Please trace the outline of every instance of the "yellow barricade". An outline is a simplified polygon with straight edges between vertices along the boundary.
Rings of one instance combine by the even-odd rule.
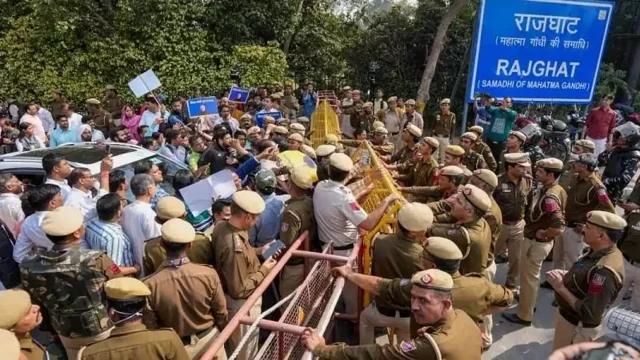
[[[325,143],[327,135],[332,134],[340,138],[340,132],[339,119],[337,114],[331,107],[328,101],[326,100],[321,100],[316,110],[313,114],[311,120],[311,128],[312,132],[311,139],[314,149]]]
[[[402,196],[396,187],[390,172],[384,167],[376,152],[372,148],[369,142],[364,142],[352,156],[353,163],[364,168],[364,178],[373,178],[374,188],[366,197],[361,200],[360,206],[366,211],[370,213],[388,196],[393,193]],[[377,225],[363,237],[363,242],[361,250],[363,250],[363,274],[371,274],[371,245],[378,233],[389,234],[395,231],[397,220],[396,216],[402,204],[398,200],[393,206],[389,207]],[[371,302],[370,294],[364,293],[364,308]],[[371,176],[375,170],[382,175],[376,178]]]

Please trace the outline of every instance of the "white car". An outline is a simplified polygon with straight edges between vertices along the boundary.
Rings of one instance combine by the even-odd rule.
[[[170,183],[174,174],[179,170],[188,168],[186,164],[180,164],[162,155],[135,145],[109,142],[107,143],[73,143],[65,144],[55,148],[38,149],[25,152],[16,152],[0,156],[0,173],[11,173],[28,185],[39,185],[45,181],[45,173],[42,167],[42,158],[47,155],[53,153],[61,155],[69,162],[72,168],[84,167],[90,169],[91,173],[99,180],[100,163],[106,154],[106,145],[110,146],[110,151],[113,161],[113,169],[120,169],[124,171],[128,183],[133,176],[136,163],[144,160],[148,160],[157,165],[163,171],[164,181],[159,185],[170,194],[176,193]],[[133,201],[133,196],[129,191],[127,195],[128,199]]]

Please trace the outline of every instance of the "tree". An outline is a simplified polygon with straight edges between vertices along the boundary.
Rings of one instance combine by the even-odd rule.
[[[457,16],[458,14],[469,1],[467,0],[453,0],[447,11],[440,22],[430,50],[427,47],[427,61],[421,80],[417,95],[417,103],[426,104],[429,99],[429,92],[432,80],[434,76],[439,57],[444,47],[447,32],[451,24]]]

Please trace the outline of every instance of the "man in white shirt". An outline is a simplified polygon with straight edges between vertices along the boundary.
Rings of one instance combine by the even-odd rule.
[[[109,156],[101,161],[100,184],[100,188],[97,195],[94,198],[91,190],[95,187],[94,178],[89,169],[85,168],[77,168],[72,171],[69,177],[69,184],[73,187],[65,200],[64,205],[78,208],[82,213],[84,217],[84,222],[86,223],[98,217],[96,206],[98,200],[109,192],[109,172],[111,168],[112,161]]]
[[[373,108],[374,114],[381,110],[386,110],[388,106],[386,101],[384,101],[383,96],[384,95],[382,90],[378,89],[376,92],[374,102],[373,101],[374,106]]]
[[[158,132],[161,124],[165,121],[164,117],[169,115],[166,111],[162,112],[161,106],[154,97],[146,97],[146,104],[147,108],[143,114],[142,114],[139,126],[148,126],[146,133],[145,132],[144,137],[151,137],[154,132]]]
[[[67,179],[71,173],[71,168],[67,160],[63,156],[52,153],[42,157],[42,165],[43,169],[46,173],[47,178],[45,182],[47,184],[59,185],[64,202],[72,189],[68,184]]]
[[[136,199],[134,202],[124,208],[121,219],[121,225],[126,235],[131,239],[133,246],[133,252],[136,263],[142,269],[143,264],[144,244],[145,240],[161,236],[160,226],[155,220],[156,214],[153,210],[150,203],[151,199],[156,191],[156,187],[154,179],[149,174],[137,174],[130,180],[130,188]]]
[[[69,124],[69,129],[73,129],[74,130],[80,134],[80,127],[82,124],[82,115],[79,114],[74,112],[73,109],[72,105],[66,102],[63,106],[63,111],[66,116],[67,116]]]
[[[42,107],[40,100],[33,101],[36,105],[37,111],[37,115],[40,119],[42,122],[43,127],[46,133],[50,133],[53,130],[55,126],[55,122],[52,115],[50,111]]]
[[[43,143],[47,143],[48,139],[45,132],[42,121],[37,115],[37,106],[34,102],[25,107],[25,113],[20,119],[19,123],[25,122],[30,124],[34,126],[33,132],[34,136],[40,139]]]
[[[23,211],[20,197],[23,193],[24,186],[19,179],[9,173],[0,174],[0,220],[2,220],[9,229],[15,238],[17,233],[17,225],[23,220],[25,216]]]
[[[401,120],[402,126],[401,124],[401,129],[404,129],[408,123],[416,126],[423,131],[424,125],[424,121],[422,115],[415,111],[416,107],[416,100],[410,99],[405,102],[406,112],[402,115]]]
[[[333,242],[334,255],[349,256],[358,238],[359,228],[368,231],[373,229],[380,220],[389,206],[400,198],[395,194],[390,195],[381,202],[376,209],[369,214],[361,208],[351,191],[344,185],[353,167],[353,162],[348,156],[342,153],[333,153],[329,159],[329,180],[321,181],[314,190],[313,201],[314,212],[320,241],[325,245]],[[355,313],[357,309],[357,288],[347,284],[343,293],[347,313]]]
[[[14,247],[13,258],[17,263],[21,263],[27,254],[34,248],[40,247],[50,249],[53,245],[42,229],[41,225],[44,217],[47,213],[54,210],[63,204],[60,188],[51,184],[43,184],[29,191],[28,196],[28,202],[35,213],[27,217],[24,221]]]
[[[230,133],[232,136],[239,127],[239,121],[231,116],[231,110],[230,106],[226,105],[222,105],[219,109],[220,116],[214,122],[214,126],[225,123],[228,124],[229,129],[231,130]]]

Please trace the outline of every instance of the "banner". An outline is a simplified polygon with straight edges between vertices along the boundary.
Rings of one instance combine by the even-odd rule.
[[[267,116],[271,116],[272,117],[278,122],[278,120],[282,118],[282,114],[280,111],[274,110],[268,111],[262,110],[255,114],[256,119],[256,123],[258,127],[263,127],[265,117]]]
[[[213,97],[196,98],[188,100],[188,110],[190,118],[197,117],[203,115],[219,114],[218,113],[217,101],[216,97],[212,96]]]
[[[242,88],[235,86],[233,86],[230,91],[228,97],[229,101],[234,102],[242,103],[246,103],[248,100],[250,92],[250,89]]]
[[[483,0],[480,9],[468,86],[467,100],[472,101],[476,93],[490,93],[494,98],[512,97],[515,101],[578,104],[592,101],[601,60],[605,48],[614,6],[612,2],[597,1],[547,0]]]

